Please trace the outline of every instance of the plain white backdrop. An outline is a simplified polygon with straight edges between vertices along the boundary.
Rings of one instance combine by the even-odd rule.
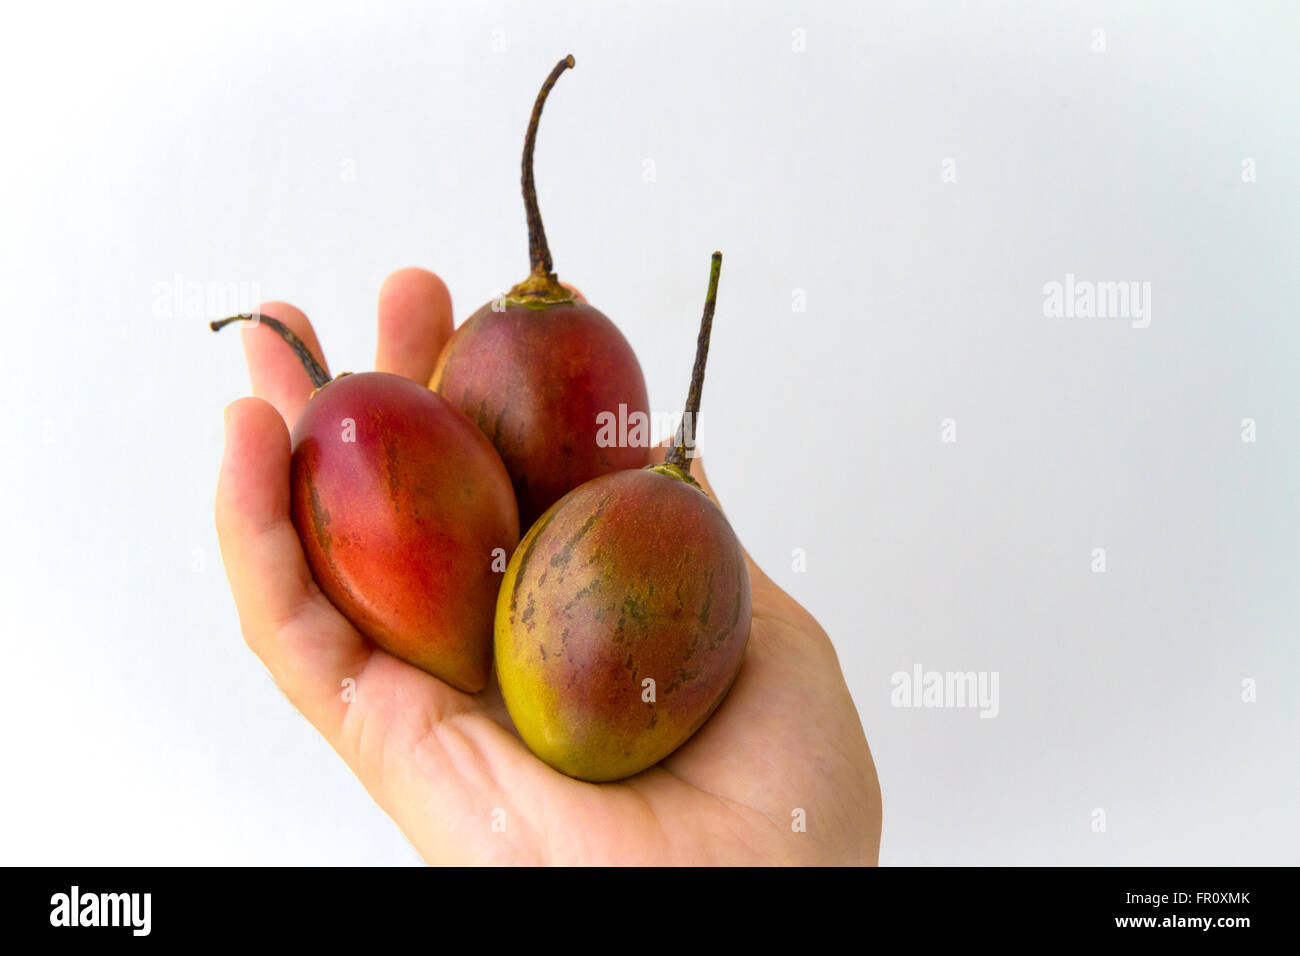
[[[223,406],[249,389],[237,335],[212,337],[205,319],[264,297],[291,300],[313,319],[334,371],[370,367],[378,286],[392,269],[419,264],[444,276],[461,317],[528,272],[517,163],[530,105],[543,76],[567,52],[578,60],[547,102],[535,174],[557,269],[620,325],[640,355],[656,411],[680,407],[712,249],[726,254],[699,434],[709,474],[738,533],[760,565],[818,617],[835,642],[877,762],[884,796],[883,864],[1298,864],[1300,429],[1298,9],[1293,3],[1143,4],[447,3],[10,6],[0,44],[0,279],[4,349],[0,607],[6,668],[0,700],[0,863],[415,863],[417,855],[242,645],[211,522]],[[999,674],[999,714],[891,706],[891,675],[922,668]],[[1044,285],[1078,280],[1150,282],[1150,320],[1044,316]],[[231,288],[253,300],[204,301]]]

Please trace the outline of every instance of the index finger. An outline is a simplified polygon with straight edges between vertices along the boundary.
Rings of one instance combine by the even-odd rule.
[[[267,401],[275,407],[291,432],[313,391],[312,380],[293,351],[272,328],[248,323],[242,332],[244,350],[254,395]],[[275,301],[259,305],[258,314],[277,318],[301,338],[322,365],[326,367],[322,349],[310,322],[302,311],[287,303]]]
[[[379,293],[378,312],[379,334],[375,365],[377,370],[396,374],[427,385],[443,347],[451,335],[453,326],[451,297],[444,283],[436,274],[420,268],[404,268],[395,272],[386,279]]]

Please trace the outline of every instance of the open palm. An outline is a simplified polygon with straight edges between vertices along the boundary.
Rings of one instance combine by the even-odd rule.
[[[567,778],[532,755],[515,733],[495,683],[479,695],[466,694],[376,648],[337,611],[313,581],[289,514],[289,431],[310,397],[311,385],[293,353],[269,328],[247,327],[242,334],[255,397],[238,400],[226,409],[226,445],[217,492],[216,519],[224,561],[246,640],[296,707],[320,731],[427,860],[438,863],[669,864],[876,863],[881,820],[880,792],[870,750],[831,643],[817,622],[749,560],[753,597],[753,625],[742,669],[727,699],[694,737],[657,766],[618,783],[594,784]],[[380,293],[377,368],[426,383],[453,326],[450,299],[443,282],[427,271],[406,268],[389,277]],[[286,303],[270,302],[260,308],[289,326],[325,361],[307,317]],[[708,487],[698,458],[692,473]]]

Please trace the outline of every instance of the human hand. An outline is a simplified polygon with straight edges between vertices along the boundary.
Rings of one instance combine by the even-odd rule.
[[[747,558],[752,588],[753,623],[743,665],[725,701],[689,741],[653,768],[617,783],[593,784],[569,778],[536,758],[516,735],[494,680],[480,695],[465,694],[374,646],[337,611],[313,581],[289,513],[289,432],[313,390],[297,359],[272,330],[250,325],[242,333],[254,394],[226,408],[226,443],[215,503],[220,547],[246,641],[291,701],[330,743],[426,860],[435,864],[875,864],[880,844],[881,799],[874,763],[834,650],[819,623]],[[380,292],[376,368],[426,383],[453,327],[450,297],[439,277],[416,268],[390,275]],[[288,324],[325,364],[320,345],[305,315],[283,302],[269,302],[259,310]],[[691,472],[712,495],[699,458]]]

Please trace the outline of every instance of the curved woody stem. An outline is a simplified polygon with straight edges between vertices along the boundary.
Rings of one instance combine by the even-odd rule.
[[[543,108],[549,93],[563,72],[575,66],[574,56],[570,55],[558,62],[545,80],[536,99],[527,130],[521,164],[521,184],[528,226],[529,254],[531,271],[528,277],[510,290],[508,297],[530,304],[541,306],[572,301],[575,296],[559,283],[553,271],[553,263],[539,208],[534,177],[533,159],[538,129]]]
[[[320,388],[332,380],[328,372],[314,356],[305,342],[283,323],[271,316],[252,313],[245,313],[210,322],[210,327],[213,332],[219,331],[226,326],[237,321],[248,321],[269,326],[291,347],[299,359],[312,382],[313,388]]]
[[[698,419],[709,346],[722,258],[721,252],[714,252],[712,256],[709,283],[697,341],[697,349],[685,409],[672,449],[666,455],[665,462],[678,468],[689,475],[691,459],[688,446],[693,446],[695,430]]]

